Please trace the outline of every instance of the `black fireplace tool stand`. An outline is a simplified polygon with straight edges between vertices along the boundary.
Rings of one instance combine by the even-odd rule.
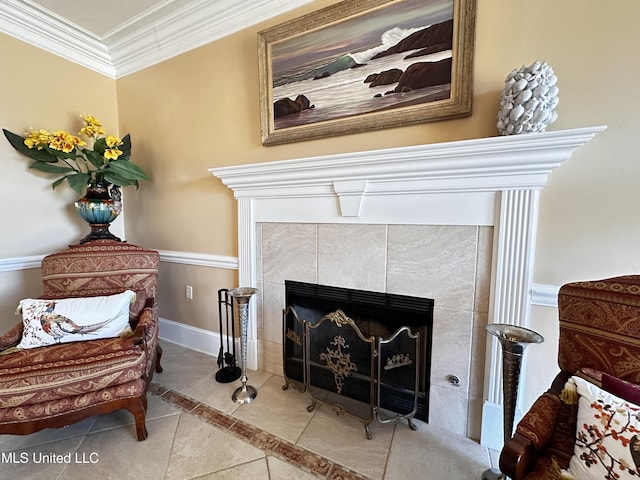
[[[235,320],[233,302],[233,298],[229,293],[229,289],[219,289],[217,293],[218,295],[218,307],[220,346],[217,360],[218,370],[215,375],[216,382],[225,383],[230,383],[241,377],[241,368],[236,365],[235,326]]]
[[[396,422],[406,420],[411,430],[417,430],[412,420],[418,409],[419,355],[419,333],[413,333],[409,327],[402,327],[386,338],[375,336],[366,337],[355,322],[340,310],[329,313],[315,322],[299,318],[294,306],[283,310],[283,345],[285,390],[291,385],[300,392],[306,392],[312,402],[306,408],[311,413],[319,403],[328,406],[338,415],[348,414],[358,419],[364,426],[367,440],[372,438],[369,426],[374,419],[382,423]],[[405,411],[392,411],[385,403],[385,395],[394,389],[413,392],[413,404]]]

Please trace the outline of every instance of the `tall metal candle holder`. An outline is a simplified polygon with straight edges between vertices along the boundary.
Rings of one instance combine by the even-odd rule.
[[[229,291],[229,295],[235,298],[238,306],[239,314],[240,331],[241,341],[241,378],[242,386],[237,388],[232,395],[232,400],[237,404],[244,404],[249,403],[255,399],[257,395],[257,391],[254,387],[247,385],[246,367],[247,361],[247,335],[248,323],[249,303],[252,296],[258,293],[258,289],[250,287],[240,287]]]
[[[489,324],[486,328],[488,332],[499,339],[502,350],[502,362],[503,376],[502,380],[503,400],[503,434],[505,444],[512,436],[522,359],[527,345],[544,342],[544,338],[536,332],[522,327],[506,324]],[[494,470],[487,470],[483,475],[483,479],[500,479],[507,478],[502,474]]]

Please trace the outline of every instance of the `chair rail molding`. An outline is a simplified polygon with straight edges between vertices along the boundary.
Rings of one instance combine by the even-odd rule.
[[[213,168],[209,171],[232,190],[238,203],[239,285],[255,287],[257,280],[256,224],[261,222],[448,225],[477,225],[494,227],[494,253],[492,263],[489,323],[507,323],[526,327],[529,323],[532,302],[535,241],[540,190],[546,185],[550,173],[570,158],[575,150],[589,141],[607,126],[597,126],[540,133],[495,137],[241,165]],[[487,380],[485,412],[494,407],[502,409],[501,375],[502,365],[499,343],[493,338],[484,375]],[[501,419],[496,433],[483,419],[482,430],[491,434],[484,445],[501,444]],[[257,340],[257,324],[256,309],[250,309],[249,340]],[[252,352],[252,356],[260,359],[259,352]]]
[[[187,252],[163,250],[159,250],[160,260],[163,262],[189,265],[192,266],[202,266],[212,268],[238,270],[238,257]],[[40,268],[41,262],[46,254],[16,257],[0,258],[0,272],[6,272],[23,270],[35,268]]]
[[[38,255],[28,256],[9,258],[0,258],[0,272],[9,272],[29,269],[36,268],[40,268],[42,260],[45,255]]]
[[[188,252],[164,250],[159,250],[160,260],[163,262],[189,265],[192,266],[203,266],[205,267],[238,270],[238,258],[236,257]]]

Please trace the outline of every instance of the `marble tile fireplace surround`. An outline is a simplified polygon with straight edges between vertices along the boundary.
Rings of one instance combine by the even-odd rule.
[[[238,203],[239,283],[243,286],[257,286],[261,291],[250,313],[248,340],[248,365],[282,375],[282,309],[284,305],[284,280],[289,280],[431,298],[435,299],[429,422],[459,434],[481,439],[487,446],[501,445],[502,428],[501,355],[499,344],[485,333],[486,323],[505,323],[527,326],[529,319],[539,191],[546,185],[548,175],[604,127],[591,127],[517,136],[498,137],[217,168],[209,170],[233,191]]]

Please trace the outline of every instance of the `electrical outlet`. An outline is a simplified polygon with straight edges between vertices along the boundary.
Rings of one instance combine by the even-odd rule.
[[[193,299],[193,287],[190,285],[186,285],[185,290],[185,295],[187,299]]]

